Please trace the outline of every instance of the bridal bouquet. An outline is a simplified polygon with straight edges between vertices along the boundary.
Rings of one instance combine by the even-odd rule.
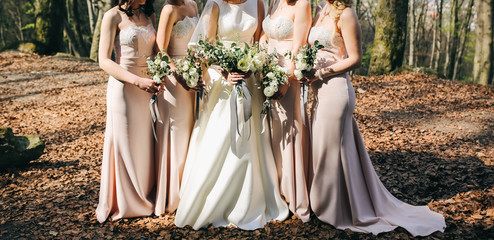
[[[193,55],[190,50],[187,50],[187,55],[182,59],[178,59],[174,62],[177,69],[174,74],[180,75],[184,79],[187,86],[191,88],[194,88],[199,85],[202,81],[202,64],[199,58]]]
[[[149,57],[148,57],[146,62],[148,66],[147,73],[152,79],[155,83],[157,85],[161,84],[162,83],[164,78],[170,74],[170,67],[169,65],[170,61],[167,55],[162,51],[159,51],[153,60]]]
[[[185,81],[186,85],[190,88],[194,88],[200,85],[200,91],[196,95],[196,104],[195,115],[197,121],[199,114],[199,109],[200,101],[203,95],[202,78],[202,70],[203,72],[202,66],[207,64],[200,58],[198,54],[194,54],[194,53],[191,49],[187,49],[187,55],[182,59],[176,59],[175,65],[177,69],[175,72],[176,75],[180,75]]]
[[[296,69],[294,70],[294,74],[297,79],[299,80],[303,78],[308,72],[312,70],[316,57],[318,50],[323,48],[323,45],[322,45],[316,40],[313,46],[310,47],[307,45],[300,49],[298,54],[294,57],[295,65]]]
[[[157,86],[163,83],[163,79],[167,77],[171,73],[169,64],[170,62],[168,57],[163,51],[159,51],[153,60],[149,56],[147,59],[147,64],[148,66],[147,73],[152,79]],[[158,103],[158,99],[156,94],[154,94],[150,100],[150,104],[149,104],[152,123],[153,134],[156,141],[157,141],[155,126],[156,121],[162,123],[157,105]]]
[[[269,99],[277,92],[280,85],[288,83],[288,69],[285,67],[281,67],[278,63],[277,55],[276,51],[268,55],[266,59],[266,63],[262,69],[262,84],[264,88],[263,92],[267,99]]]

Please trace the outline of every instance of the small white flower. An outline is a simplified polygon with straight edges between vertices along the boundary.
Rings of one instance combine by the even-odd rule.
[[[304,76],[302,72],[303,71],[301,71],[297,69],[298,70],[294,70],[294,74],[298,80],[302,79]]]
[[[153,77],[153,81],[157,84],[161,84],[162,82],[161,78],[159,77],[161,76],[155,75]]]
[[[191,78],[195,80],[197,82],[200,76],[199,77],[199,73],[196,72],[191,74]]]
[[[182,69],[184,72],[188,71],[189,67],[188,64],[184,64],[182,68]]]
[[[264,95],[267,97],[269,97],[273,96],[276,91],[275,92],[273,88],[268,86],[269,87],[265,87],[263,93],[264,91]]]
[[[304,54],[303,53],[299,53],[296,55],[296,59],[299,60],[303,59],[304,58]]]
[[[154,62],[155,65],[158,66],[159,66],[162,61],[160,60],[162,59],[156,58]]]
[[[276,76],[275,75],[273,72],[269,72],[266,76],[267,78],[272,79]]]
[[[189,74],[190,73],[192,75],[195,73],[197,73],[197,69],[195,68],[190,68]]]

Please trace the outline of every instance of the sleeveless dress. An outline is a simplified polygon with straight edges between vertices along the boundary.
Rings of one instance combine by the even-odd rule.
[[[310,212],[308,191],[307,186],[308,181],[309,143],[309,134],[307,113],[302,114],[300,98],[301,92],[300,82],[292,82],[287,92],[280,100],[272,101],[271,134],[271,138],[274,156],[276,161],[281,192],[289,206],[289,209],[304,222],[310,221]],[[265,34],[269,37],[268,48],[268,52],[273,52],[275,49],[279,56],[279,64],[284,67],[286,59],[283,54],[292,50],[294,25],[292,20],[281,15],[273,19],[268,15],[263,22],[263,27]]]
[[[192,134],[181,186],[181,199],[176,213],[175,224],[180,227],[189,225],[196,229],[210,225],[219,226],[236,226],[240,228],[249,230],[263,227],[269,220],[284,220],[288,215],[288,209],[279,192],[275,165],[268,131],[262,132],[261,112],[263,101],[263,95],[257,78],[251,77],[245,80],[249,89],[252,93],[252,117],[239,127],[241,134],[237,134],[237,151],[231,152],[230,131],[237,131],[230,128],[230,98],[233,87],[218,73],[210,68],[206,87],[208,91],[207,99]],[[218,0],[212,0],[219,6],[219,13],[217,37],[227,44],[237,40],[241,42],[251,43],[257,27],[257,0],[249,0],[240,4],[231,4]],[[237,99],[238,109],[238,118],[243,120],[242,107],[242,101]]]
[[[346,73],[315,81],[311,85],[315,98],[313,103],[312,122],[312,139],[313,177],[310,189],[310,201],[313,212],[319,219],[332,225],[339,229],[349,229],[353,231],[371,233],[376,234],[393,230],[399,226],[404,228],[414,236],[425,236],[437,231],[442,231],[446,228],[444,217],[440,214],[432,211],[426,206],[412,206],[397,199],[387,190],[379,179],[371,163],[359,130],[353,115],[355,104],[355,93],[348,74]],[[316,63],[320,69],[331,65],[346,58],[346,51],[342,37],[336,34],[333,40],[332,34],[325,26],[312,27],[309,36],[309,43],[313,44],[316,39],[325,47],[317,53]]]
[[[172,212],[176,210],[180,198],[179,193],[181,180],[191,133],[194,123],[194,92],[185,90],[179,82],[171,75],[165,80],[165,89],[162,95],[158,99],[158,104],[160,115],[163,120],[163,124],[156,124],[158,138],[156,150],[157,162],[157,198],[155,210],[155,215],[160,215],[166,212]],[[197,23],[197,17],[187,17],[176,22],[172,29],[167,52],[172,59],[181,58],[186,55],[187,45],[194,30]]]
[[[155,199],[155,188],[156,184],[155,171],[154,147],[155,141],[153,137],[149,104],[152,94],[146,92],[131,84],[120,81],[110,76],[107,89],[107,120],[105,134],[99,201],[96,211],[96,215],[99,222],[104,222],[111,213],[111,220],[130,217],[147,216],[153,214]],[[155,30],[150,20],[146,26],[137,26],[133,24],[120,31],[115,38],[115,61],[126,70],[142,77],[146,77],[145,70],[147,69],[146,58],[153,55],[153,47],[155,43]]]

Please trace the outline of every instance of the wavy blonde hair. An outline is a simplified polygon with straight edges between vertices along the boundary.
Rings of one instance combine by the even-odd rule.
[[[338,22],[344,9],[349,8],[352,6],[353,0],[326,0],[327,2],[333,6],[334,11],[331,11],[330,16],[332,18],[333,18],[336,25],[336,27]],[[340,30],[337,26],[336,28],[336,31],[340,32]]]

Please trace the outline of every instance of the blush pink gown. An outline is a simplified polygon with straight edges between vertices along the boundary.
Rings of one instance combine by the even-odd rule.
[[[310,221],[310,212],[308,190],[307,185],[309,154],[309,132],[307,114],[304,106],[304,112],[301,111],[301,90],[300,83],[296,82],[292,82],[286,94],[279,100],[272,100],[271,123],[272,123],[271,138],[273,151],[280,181],[280,190],[291,211],[304,222]],[[282,55],[292,49],[294,24],[292,20],[281,15],[275,18],[268,15],[263,22],[263,28],[266,34],[269,37],[268,48],[269,53],[275,51],[279,54],[279,65],[285,66],[285,57]]]
[[[311,86],[315,98],[313,103],[311,140],[313,163],[313,178],[310,189],[310,201],[312,210],[319,219],[334,226],[339,229],[349,229],[353,231],[371,233],[376,234],[393,230],[397,227],[403,227],[414,236],[425,236],[437,231],[442,231],[446,228],[444,217],[440,214],[432,211],[426,206],[412,206],[397,199],[386,189],[379,179],[372,165],[353,115],[355,104],[355,93],[348,74],[346,73],[315,81]],[[311,28],[309,42],[314,45],[314,40],[318,40],[326,47],[317,53],[317,64],[320,68],[328,66],[346,58],[346,51],[343,40],[340,36],[336,35],[333,40],[331,32],[324,26]]]
[[[146,92],[131,84],[120,81],[110,75],[107,91],[107,120],[105,134],[99,201],[96,211],[96,215],[99,222],[103,222],[110,216],[112,220],[131,217],[148,216],[153,213],[155,200],[155,188],[156,184],[155,171],[154,147],[155,141],[153,137],[149,104],[152,94]],[[133,23],[119,32],[115,39],[115,61],[125,69],[137,75],[144,77],[147,68],[146,57],[153,55],[153,47],[155,43],[155,29],[149,18],[147,26],[137,26]]]
[[[165,90],[159,98],[158,104],[160,113],[163,119],[163,124],[157,124],[158,141],[156,149],[157,165],[157,196],[155,212],[158,216],[166,212],[172,212],[176,210],[180,198],[179,195],[180,185],[191,134],[194,123],[194,92],[185,90],[182,86],[173,76],[169,76],[165,82]],[[197,18],[186,17],[176,22],[173,26],[167,51],[170,57],[174,59],[184,57],[187,53],[187,46],[193,32],[197,23]]]

